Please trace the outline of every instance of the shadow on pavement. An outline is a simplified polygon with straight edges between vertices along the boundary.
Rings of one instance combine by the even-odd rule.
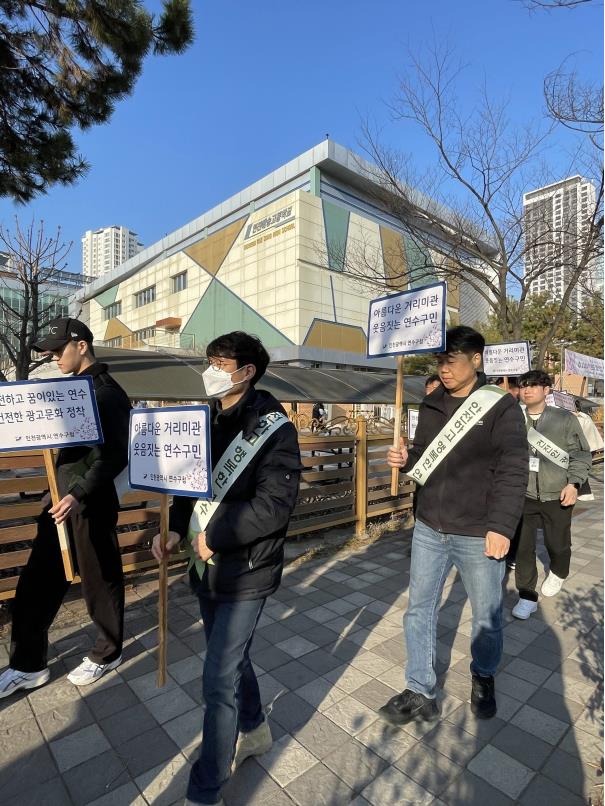
[[[274,737],[274,748],[262,758],[247,760],[229,781],[224,794],[226,806],[299,804],[305,806],[416,804],[491,806],[515,803],[531,806],[575,806],[586,802],[598,777],[602,731],[602,585],[587,573],[600,540],[584,538],[576,520],[573,577],[558,598],[541,602],[538,614],[526,622],[514,622],[509,612],[517,597],[508,579],[505,585],[505,653],[496,683],[499,711],[495,719],[479,721],[470,713],[470,609],[458,574],[449,575],[439,616],[437,669],[442,687],[440,722],[395,729],[379,721],[376,710],[404,686],[405,651],[401,632],[409,579],[410,532],[386,535],[360,550],[314,558],[285,574],[281,589],[266,604],[251,651]],[[47,687],[0,701],[0,801],[5,806],[143,803],[169,804],[182,802],[190,763],[198,753],[202,721],[201,670],[205,644],[196,599],[186,586],[174,580],[170,586],[168,684],[163,690],[155,688],[156,601],[153,581],[144,583],[127,597],[125,661],[120,668],[91,687],[78,690],[64,678],[92,644],[92,627],[68,628],[52,632],[52,681]]]

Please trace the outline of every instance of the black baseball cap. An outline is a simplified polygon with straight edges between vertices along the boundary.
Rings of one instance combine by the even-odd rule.
[[[58,318],[50,322],[47,327],[47,333],[31,347],[38,352],[48,352],[59,349],[71,341],[85,341],[92,345],[93,339],[93,335],[89,328],[82,322],[76,319],[68,318]]]

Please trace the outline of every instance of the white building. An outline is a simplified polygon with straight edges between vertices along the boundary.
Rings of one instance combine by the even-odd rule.
[[[413,288],[432,282],[425,267],[439,265],[440,255],[428,247],[420,248],[408,233],[406,223],[390,214],[375,196],[375,167],[334,141],[326,140],[147,248],[122,265],[94,280],[75,295],[73,303],[100,342],[110,347],[203,350],[210,341],[227,328],[244,330],[261,337],[274,362],[335,368],[394,368],[395,358],[367,358],[369,300],[385,294],[385,288],[400,289],[398,277]],[[448,284],[447,324],[474,324],[487,318],[487,302],[464,281]],[[364,255],[376,272],[376,284],[356,282],[347,269]],[[496,247],[487,243],[482,246],[491,255]]]
[[[577,175],[524,194],[523,201],[526,237],[530,244],[525,261],[525,274],[540,270],[540,274],[530,282],[530,294],[548,293],[552,299],[561,298],[570,281],[572,273],[577,268],[583,239],[581,234],[587,230],[590,215],[594,209],[596,194],[594,185],[583,177]],[[577,310],[582,306],[584,296],[603,289],[602,269],[595,257],[594,265],[587,268],[585,275],[574,291],[570,304]]]
[[[89,277],[98,278],[125,262],[143,249],[143,245],[139,242],[137,234],[125,227],[115,225],[92,231],[88,230],[82,238],[82,274]]]

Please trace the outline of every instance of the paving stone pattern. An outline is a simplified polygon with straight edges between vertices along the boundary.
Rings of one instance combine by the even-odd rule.
[[[246,760],[223,792],[226,806],[310,806],[371,805],[498,806],[506,804],[569,806],[602,802],[603,695],[603,539],[601,467],[592,483],[598,501],[578,507],[574,516],[572,572],[559,596],[540,600],[538,613],[526,622],[513,621],[510,611],[517,598],[512,579],[506,578],[505,655],[496,683],[499,707],[497,718],[479,722],[471,714],[469,668],[471,613],[460,579],[452,572],[447,582],[439,617],[438,668],[441,675],[441,721],[395,729],[379,721],[376,709],[403,687],[405,656],[402,629],[409,578],[410,536],[388,534],[375,543],[355,551],[341,551],[286,570],[282,587],[267,603],[258,628],[252,655],[274,739],[273,749],[262,758]],[[205,643],[196,602],[185,584],[177,577],[170,584],[168,678],[165,688],[156,688],[157,594],[153,581],[127,591],[126,640],[123,666],[87,689],[76,689],[64,679],[90,647],[93,633],[80,600],[68,601],[51,632],[51,682],[46,688],[0,701],[0,802],[6,806],[161,806],[182,803],[190,767],[197,755],[201,738],[203,705],[200,682]],[[0,663],[6,663],[7,635],[0,645]],[[540,547],[540,582],[544,576],[545,551]]]

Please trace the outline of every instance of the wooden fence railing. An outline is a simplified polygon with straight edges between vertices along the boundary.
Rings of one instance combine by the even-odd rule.
[[[359,418],[350,425],[351,434],[333,435],[299,434],[299,441],[303,467],[299,497],[291,520],[288,536],[292,537],[355,522],[357,533],[364,533],[368,518],[399,512],[411,508],[413,483],[402,478],[397,498],[390,495],[390,472],[386,463],[386,449],[392,442],[392,434],[367,434],[367,420]],[[13,597],[21,568],[26,564],[36,532],[36,517],[41,511],[40,499],[48,487],[42,453],[38,450],[19,453],[0,453],[0,600]],[[118,536],[125,572],[157,567],[149,549],[150,540],[156,532],[159,519],[159,497],[142,491],[126,494],[118,518]],[[174,562],[184,562],[184,555],[175,555]]]
[[[412,506],[414,483],[401,475],[398,496],[390,496],[391,473],[386,461],[387,448],[393,443],[393,435],[383,428],[373,428],[372,422],[360,417],[341,429],[344,433],[329,435],[310,433],[298,434],[303,467],[299,497],[289,526],[288,537],[354,523],[358,535],[365,532],[368,519],[409,510]],[[43,456],[39,450],[20,453],[0,453],[0,600],[13,597],[21,568],[26,564],[36,532],[36,517],[41,511],[40,499],[48,488]],[[157,567],[149,548],[159,520],[159,497],[142,491],[129,493],[122,499],[118,520],[118,537],[125,572],[138,571]],[[593,455],[594,464],[603,463],[603,450]],[[183,554],[174,556],[173,563],[183,563],[185,558]],[[378,433],[368,433],[368,426]]]

